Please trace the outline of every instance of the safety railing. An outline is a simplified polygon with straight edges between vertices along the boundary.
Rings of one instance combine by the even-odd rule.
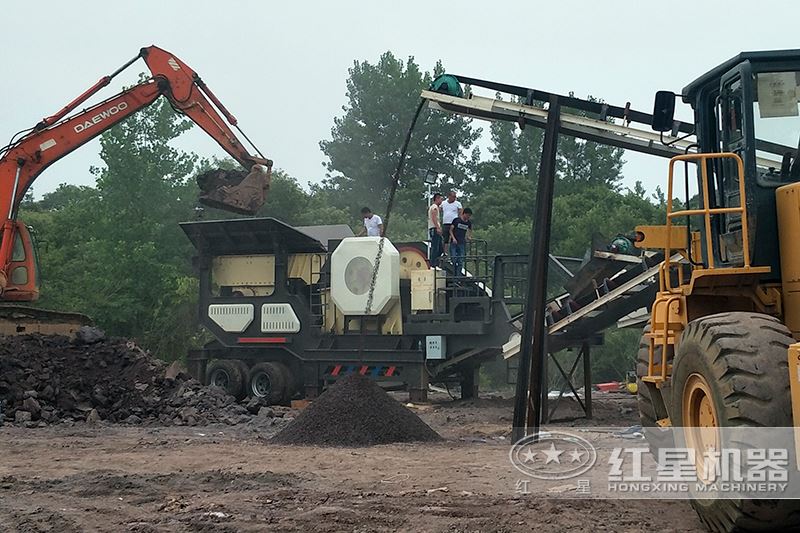
[[[484,240],[474,239],[466,243],[464,254],[460,259],[461,269],[456,267],[452,252],[435,262],[434,277],[434,288],[436,296],[436,311],[441,312],[448,311],[450,299],[456,297],[474,297],[491,295],[493,256],[488,254],[488,243]]]
[[[736,153],[701,153],[680,155],[671,158],[669,166],[667,202],[665,260],[663,265],[662,282],[662,290],[673,292],[680,289],[672,286],[671,271],[673,265],[670,258],[672,253],[671,242],[672,233],[671,229],[673,219],[681,217],[703,216],[704,222],[707,263],[704,268],[715,269],[714,249],[712,234],[712,216],[726,214],[741,214],[742,244],[744,268],[750,268],[750,257],[746,202],[746,197],[743,161]],[[736,165],[738,180],[740,205],[733,207],[710,207],[709,166],[708,161],[730,159],[734,161]],[[699,169],[700,183],[703,205],[702,209],[685,209],[673,212],[673,189],[674,167],[677,162],[696,162]],[[682,268],[678,264],[679,284],[683,283]]]
[[[309,314],[312,320],[312,323],[324,329],[327,315],[331,308],[329,300],[329,293],[325,291],[329,288],[328,274],[324,272],[322,267],[328,259],[325,255],[319,254],[314,254],[304,267],[308,272],[308,279],[312,282],[308,287]]]
[[[671,306],[674,304],[680,308],[682,298],[678,295],[673,295],[664,299],[658,300],[653,304],[652,315],[654,317],[658,316],[658,309],[664,306],[664,319],[662,323],[652,321],[652,328],[649,338],[648,370],[646,377],[651,378],[655,377],[663,383],[667,378],[670,356],[669,358],[670,333],[674,331],[670,324]],[[661,360],[656,369],[655,357],[656,343],[662,348],[661,355]],[[676,309],[674,314],[679,314],[680,310]],[[663,323],[662,328],[657,327]]]

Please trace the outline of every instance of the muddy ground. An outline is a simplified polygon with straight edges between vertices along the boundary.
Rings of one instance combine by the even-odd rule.
[[[430,531],[434,532],[523,531],[703,531],[688,502],[634,500],[618,501],[564,498],[532,483],[527,494],[521,494],[517,482],[520,476],[509,464],[509,430],[512,413],[512,401],[497,399],[452,402],[441,395],[413,409],[446,439],[442,443],[381,445],[367,448],[330,448],[277,446],[266,442],[277,429],[252,425],[150,428],[102,424],[28,428],[0,427],[0,531],[40,532],[125,531],[136,532],[343,531]],[[595,421],[563,421],[548,427],[604,436],[596,426],[636,424],[633,398],[614,395],[595,398]],[[556,417],[576,415],[575,405],[562,405]]]

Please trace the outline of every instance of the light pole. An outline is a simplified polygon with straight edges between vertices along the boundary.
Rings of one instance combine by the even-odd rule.
[[[421,169],[419,172],[420,177],[422,177],[427,186],[426,205],[426,217],[428,216],[427,211],[430,206],[431,200],[432,190],[432,186],[438,182],[439,174],[429,169]]]

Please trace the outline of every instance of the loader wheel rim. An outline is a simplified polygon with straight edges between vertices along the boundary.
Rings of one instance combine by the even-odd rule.
[[[228,390],[230,385],[230,377],[226,371],[222,369],[217,369],[212,375],[210,380],[210,384],[223,389]]]
[[[272,384],[269,376],[264,372],[260,372],[254,376],[251,382],[251,390],[253,395],[260,398],[268,397],[270,395],[272,388]]]
[[[708,476],[711,472],[704,472],[705,452],[715,452],[720,450],[719,434],[717,429],[718,425],[718,419],[709,384],[702,375],[695,373],[690,375],[683,390],[682,406],[683,424],[685,433],[686,447],[694,450],[696,467],[698,475],[702,479]]]

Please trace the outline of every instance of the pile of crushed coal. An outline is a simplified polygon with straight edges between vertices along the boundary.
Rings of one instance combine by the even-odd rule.
[[[30,427],[79,421],[155,425],[175,425],[242,424],[256,417],[275,419],[284,415],[280,408],[268,408],[255,400],[242,405],[220,388],[203,385],[183,372],[168,372],[167,364],[153,357],[130,341],[116,338],[108,338],[95,328],[82,328],[74,339],[63,336],[24,335],[0,338],[0,421]]]
[[[388,443],[441,440],[440,436],[411,411],[386,393],[375,381],[361,375],[350,375],[336,382],[269,442],[280,444],[334,446],[365,446]]]

